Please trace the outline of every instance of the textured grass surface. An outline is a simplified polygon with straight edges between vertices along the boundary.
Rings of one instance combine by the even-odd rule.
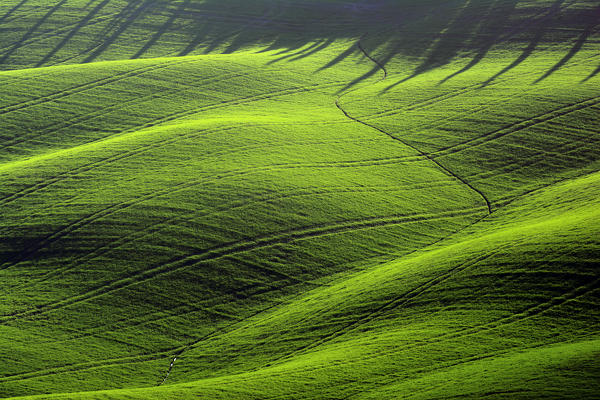
[[[20,0],[0,4],[0,276],[0,396],[40,395],[44,398],[452,398],[594,398],[598,396],[600,186],[599,163],[599,8],[591,1],[332,1],[56,1]]]

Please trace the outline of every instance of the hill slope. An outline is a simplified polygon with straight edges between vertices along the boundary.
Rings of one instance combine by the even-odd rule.
[[[326,1],[58,1],[5,1],[0,6],[1,50],[0,147],[1,210],[0,393],[4,397],[51,394],[42,398],[298,398],[597,397],[599,321],[598,305],[599,115],[598,39],[599,9],[592,1]]]

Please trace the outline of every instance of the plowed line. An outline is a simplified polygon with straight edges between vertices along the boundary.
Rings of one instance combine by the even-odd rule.
[[[236,105],[250,103],[256,101],[288,95],[310,90],[306,87],[297,89],[288,89],[277,92],[278,91],[225,102],[227,104],[212,105],[172,114],[168,116],[159,118],[133,128],[121,132],[117,135],[120,136],[140,130],[148,128],[185,117],[189,116],[211,109],[215,109],[227,107],[232,105]],[[72,171],[68,171],[53,178],[49,181],[45,181],[35,185],[28,187],[10,195],[0,200],[0,204],[4,205],[24,196],[35,192],[61,180],[60,178],[67,177],[72,175]],[[334,83],[322,86],[324,87],[333,87],[339,84]],[[87,167],[96,163],[91,163],[81,167],[88,171]],[[320,85],[313,85],[319,88]],[[106,138],[98,140],[106,140]],[[105,161],[101,159],[99,162]],[[95,142],[89,142],[88,144]]]
[[[362,120],[368,120],[382,118],[397,115],[406,111],[411,111],[425,107],[438,104],[446,100],[476,91],[483,88],[488,88],[503,83],[509,83],[513,78],[500,78],[484,86],[480,83],[473,84],[457,90],[448,93],[444,93],[401,108],[388,110],[360,117]],[[567,65],[563,66],[563,68],[570,68],[582,65],[583,64],[588,61],[598,58],[599,55],[592,55],[578,62],[571,62]],[[520,73],[520,77],[527,76],[534,76],[539,75],[539,71],[533,71],[529,72]]]
[[[178,350],[178,348],[144,355],[119,358],[115,359],[109,359],[69,365],[48,369],[0,377],[0,382],[7,382],[25,380],[40,377],[49,376],[72,372],[78,372],[91,369],[117,365],[138,363],[163,359],[170,356],[174,350]]]
[[[55,133],[60,129],[71,128],[100,116],[109,115],[111,111],[117,110],[122,108],[126,105],[135,104],[139,102],[162,97],[169,93],[178,93],[178,89],[168,91],[159,93],[153,93],[111,106],[86,114],[76,116],[68,120],[53,124],[41,130],[36,131],[36,135],[33,137],[25,137],[17,141],[14,139],[9,145],[14,146],[14,145],[26,142],[31,139],[40,137],[49,134]],[[124,132],[122,131],[117,132],[118,135],[110,136],[113,137],[132,131],[135,127],[133,127]],[[88,144],[106,140],[106,138],[100,138],[83,144]],[[233,78],[246,75],[247,74],[237,74],[233,75],[229,75],[227,79]],[[201,83],[209,79],[215,78],[217,76],[210,76],[197,83]],[[214,81],[219,82],[220,80]]]
[[[426,291],[470,267],[475,265],[495,255],[499,251],[495,251],[479,257],[473,260],[468,260],[427,281],[424,283],[385,303],[374,310],[339,329],[329,334],[314,342],[308,344],[299,348],[293,352],[277,359],[273,361],[285,360],[330,341],[349,332],[362,325],[372,321],[383,315],[388,311],[403,306]]]
[[[536,165],[551,160],[550,154],[542,152],[538,152],[538,154],[529,157],[523,162],[511,162],[501,167],[485,171],[468,177],[473,180],[479,181],[495,177],[502,174],[514,173],[516,171]],[[497,201],[506,200],[506,198],[500,199]],[[565,156],[560,154],[564,160]],[[566,145],[570,145],[573,143],[569,143]],[[532,191],[538,190],[537,188]],[[581,159],[577,160],[581,162]]]
[[[115,83],[124,79],[137,76],[144,73],[192,61],[190,60],[177,60],[143,67],[115,74],[111,76],[91,81],[63,90],[48,94],[42,97],[1,107],[0,110],[0,115],[6,114],[14,111],[21,110],[33,106],[47,103],[53,101],[75,94],[81,93],[87,90],[101,87],[111,83]]]
[[[224,101],[218,104],[214,104],[174,113],[163,117],[158,118],[137,126],[132,127],[119,133],[121,135],[148,128],[197,114],[201,112],[211,110],[228,107],[233,105],[237,105],[251,103],[255,101],[263,100],[288,95],[295,94],[311,90],[317,88],[328,88],[338,86],[341,84],[335,82],[327,84],[318,84],[302,87],[264,93],[256,95]],[[18,141],[14,140],[0,148],[3,148],[27,141],[29,138]],[[196,60],[189,60],[186,62],[192,62]],[[240,76],[244,76],[248,74],[240,74]],[[144,71],[139,74],[147,72],[148,71]],[[183,63],[183,60],[178,63]],[[34,137],[39,137],[39,134]]]
[[[114,204],[74,221],[68,225],[48,236],[39,240],[34,248],[25,251],[20,254],[32,255],[45,247],[76,230],[88,225],[98,220],[154,198],[175,193],[182,190],[191,188],[198,185],[227,178],[262,172],[280,171],[292,169],[363,167],[368,167],[378,165],[384,165],[397,164],[401,162],[411,162],[420,159],[416,158],[401,157],[396,159],[348,161],[324,163],[273,164],[268,166],[229,171],[210,176],[204,179],[190,181],[177,184],[169,188],[154,192],[138,198],[128,201]],[[0,270],[9,268],[19,262],[13,258],[0,264]]]
[[[98,247],[94,251],[76,259],[66,266],[52,271],[34,283],[42,283],[54,277],[61,276],[66,272],[78,267],[84,262],[103,255],[122,246],[156,233],[166,227],[172,226],[177,223],[190,222],[202,217],[217,215],[237,209],[260,203],[304,196],[316,196],[324,194],[356,193],[357,192],[364,193],[373,192],[371,193],[394,192],[429,188],[442,187],[451,182],[446,181],[440,181],[417,185],[406,188],[400,187],[386,189],[375,187],[369,187],[345,188],[341,190],[334,188],[327,190],[315,191],[303,193],[295,193],[283,196],[265,196],[253,199],[252,201],[245,200],[216,209],[208,213],[190,216],[185,219],[179,216],[151,225],[132,234],[113,241],[103,246]],[[28,281],[28,285],[32,283]]]
[[[432,162],[458,180],[479,194],[485,201],[487,208],[487,215],[492,214],[491,204],[485,195],[481,192],[473,187],[468,183],[441,165],[436,161],[423,152],[411,146],[399,139],[391,135],[385,131],[349,115],[342,107],[340,103],[341,96],[338,96],[335,102],[336,107],[349,119],[381,132],[395,140],[412,149]],[[357,45],[361,51],[368,59],[376,64],[383,72],[383,77],[379,80],[381,81],[387,78],[387,71],[384,66],[371,57],[363,48],[359,39]],[[161,385],[166,381],[170,374],[174,366],[176,359],[184,352],[188,350],[192,346],[187,346],[175,355],[163,380],[158,384]],[[344,93],[347,94],[357,90],[359,88]],[[199,339],[196,343],[200,343],[203,339]]]
[[[600,288],[600,278],[564,294],[553,298],[548,301],[526,309],[517,314],[471,328],[467,328],[459,331],[437,336],[426,342],[415,343],[408,347],[404,347],[405,350],[438,342],[445,339],[454,339],[479,333],[483,330],[491,330],[532,318],[561,305],[584,296]],[[128,358],[117,359],[71,365],[50,370],[44,370],[9,376],[0,378],[0,382],[20,380],[68,372],[77,371],[98,367],[148,361],[165,358],[169,356],[175,355],[169,370],[173,367],[174,362],[179,355],[194,345],[212,337],[228,328],[239,324],[278,305],[278,304],[253,314],[224,328],[219,329],[197,340],[192,344],[156,353]],[[293,355],[288,355],[277,359],[274,361],[285,361]],[[302,350],[297,350],[294,355],[298,355]],[[302,349],[307,350],[316,346],[307,347]]]
[[[126,133],[135,130],[139,130],[144,129],[165,123],[166,122],[170,122],[194,115],[204,111],[212,110],[232,106],[251,103],[257,101],[310,91],[317,88],[327,88],[339,86],[341,83],[333,82],[335,83],[323,84],[318,84],[302,87],[264,93],[260,94],[221,102],[220,104],[215,104],[178,112],[151,121],[123,132]]]
[[[547,301],[528,308],[518,313],[483,324],[436,336],[426,341],[416,342],[404,346],[402,350],[407,350],[428,345],[434,343],[438,343],[444,340],[461,338],[479,333],[485,330],[495,329],[532,318],[572,300],[586,295],[600,288],[600,279],[596,279],[590,283],[576,288],[560,296],[554,297]],[[385,314],[382,312],[403,306],[433,286],[450,277],[452,274],[444,274],[438,282],[436,278],[407,293],[408,297],[401,297],[385,304],[373,312],[362,317],[344,327],[329,334],[317,341],[301,347],[292,353],[279,358],[274,361],[284,361],[331,341]],[[459,272],[488,258],[495,253],[480,257],[473,262],[453,269],[454,273]]]
[[[453,177],[479,195],[484,201],[488,210],[488,214],[492,213],[491,203],[484,193],[475,187],[463,178],[459,176],[436,160],[428,154],[380,128],[350,115],[340,104],[341,96],[336,99],[335,104],[338,109],[348,118],[356,122],[378,131],[386,135],[392,139],[399,142],[405,146],[410,148],[417,152],[419,155],[424,157],[436,165],[447,174]],[[372,59],[359,44],[359,49],[364,53],[367,58]],[[387,71],[383,69],[384,76],[379,80],[382,81],[387,78]],[[375,64],[379,66],[379,62]],[[349,91],[344,94],[350,93]]]
[[[489,133],[454,145],[443,148],[430,154],[434,158],[445,156],[469,149],[500,138],[532,127],[590,107],[600,104],[600,95],[593,98],[567,105],[545,113],[523,120]]]
[[[192,62],[192,60],[184,60],[186,61],[170,62],[137,69],[106,78],[90,82],[65,91],[21,104],[17,106],[7,106],[8,109],[0,111],[0,115],[16,111],[21,111],[29,107],[35,106],[47,103],[76,94],[95,89],[129,78],[141,75],[153,71],[188,62]],[[0,146],[0,150],[25,142],[29,140],[38,138],[46,132],[42,131],[29,136],[20,136],[4,143]]]
[[[66,25],[59,29],[58,29],[37,34],[32,34],[30,38],[20,43],[20,41],[15,42],[7,46],[0,47],[0,51],[9,50],[16,45],[20,45],[17,49],[21,49],[31,44],[40,42],[44,40],[50,39],[54,37],[62,35],[64,33],[69,33],[71,29],[76,27],[80,23],[73,23],[75,24]],[[114,13],[95,17],[91,20],[84,26],[87,27],[92,26],[102,22],[115,16],[118,13]]]
[[[353,231],[425,221],[439,220],[453,217],[475,215],[480,213],[480,209],[474,208],[443,212],[438,214],[400,216],[394,217],[374,218],[352,221],[347,221],[335,224],[327,224],[282,232],[272,235],[216,246],[193,255],[175,259],[164,264],[145,271],[141,271],[91,290],[83,294],[62,300],[58,302],[41,306],[36,309],[0,318],[1,323],[43,314],[96,298],[130,286],[142,283],[161,275],[174,272],[199,263],[218,259],[236,254],[310,238],[332,235]]]

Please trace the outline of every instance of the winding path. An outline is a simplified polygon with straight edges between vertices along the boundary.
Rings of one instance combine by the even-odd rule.
[[[446,167],[429,154],[424,152],[410,144],[382,129],[376,126],[352,116],[341,106],[340,101],[342,97],[359,89],[357,88],[346,92],[338,97],[335,102],[336,107],[348,118],[356,122],[378,131],[386,135],[392,139],[401,143],[417,152],[421,156],[432,162],[449,175],[468,187],[479,195],[484,201],[488,211],[488,215],[492,213],[492,208],[491,203],[484,193],[475,187],[470,183]],[[381,64],[368,53],[366,52],[359,39],[357,46],[364,56],[379,67],[383,71],[383,76],[376,83],[383,81],[387,78],[388,73],[384,65]]]
[[[486,217],[492,213],[492,209],[490,201],[483,193],[468,182],[443,165],[429,154],[424,152],[404,141],[384,130],[376,126],[361,120],[351,115],[344,109],[340,103],[342,97],[361,88],[354,88],[338,96],[335,101],[336,106],[347,118],[377,131],[386,135],[392,139],[414,150],[421,156],[435,164],[447,174],[468,187],[473,191],[479,194],[486,204],[487,210]],[[183,348],[174,354],[164,378],[159,382],[157,386],[164,384],[170,375],[177,359],[186,351],[204,339],[204,337]],[[376,83],[383,81],[387,78],[388,72],[384,65],[371,56],[363,47],[360,40],[356,43],[358,48],[364,56],[379,67],[384,74]],[[259,312],[264,312],[264,310]]]

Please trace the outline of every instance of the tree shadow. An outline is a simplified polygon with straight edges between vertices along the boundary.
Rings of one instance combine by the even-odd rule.
[[[429,71],[449,64],[458,58],[471,55],[465,66],[443,78],[441,84],[468,71],[484,60],[495,45],[506,41],[512,48],[525,44],[518,58],[488,80],[484,86],[525,61],[546,37],[547,30],[556,28],[557,19],[564,18],[569,24],[562,39],[566,40],[578,35],[570,52],[550,70],[548,76],[570,60],[581,48],[595,27],[591,24],[584,33],[572,30],[576,19],[581,17],[581,8],[578,14],[564,6],[565,0],[540,0],[534,4],[523,0],[450,0],[433,4],[420,0],[349,0],[345,1],[269,0],[182,0],[175,2],[163,0],[132,0],[115,9],[112,0],[87,1],[78,9],[82,16],[75,26],[52,36],[55,44],[44,54],[40,54],[38,45],[30,57],[36,57],[31,66],[42,66],[81,57],[87,63],[98,60],[145,57],[151,49],[154,56],[205,54],[217,51],[225,54],[247,49],[257,52],[271,52],[274,56],[272,64],[284,61],[295,61],[321,53],[337,40],[353,42],[362,37],[362,44],[383,67],[398,57],[417,61],[417,66],[407,76],[388,86],[385,91]],[[63,0],[49,10],[0,60],[0,64],[5,64],[11,55],[26,42],[35,42],[34,33],[52,14],[73,13],[73,8],[60,9]],[[315,69],[322,71],[360,53],[355,44]],[[354,85],[376,74],[380,68],[374,64],[371,69],[349,84]],[[98,23],[96,17],[109,7],[116,12]],[[5,14],[3,19],[27,3],[23,0]],[[106,54],[107,49],[114,45],[115,51]],[[598,11],[586,11],[590,18]],[[139,38],[143,38],[138,47],[133,48]],[[10,23],[1,27],[10,30]]]
[[[28,0],[23,0],[17,4],[12,8],[5,14],[1,17],[0,18],[0,23],[2,23],[16,11],[24,5]]]
[[[103,0],[94,7],[71,31],[48,53],[44,57],[43,59],[36,64],[36,67],[39,67],[45,64],[57,53],[84,27],[88,24],[88,22],[102,10],[111,0]]]
[[[534,82],[536,84],[544,80],[564,66],[568,62],[579,52],[589,37],[597,26],[600,25],[600,6],[596,7],[596,8],[585,13],[581,17],[582,21],[589,20],[588,24],[579,36],[574,44],[568,53],[544,74]]]
[[[496,0],[493,4],[487,11],[487,15],[481,20],[478,30],[475,35],[473,46],[476,50],[476,53],[469,63],[459,70],[449,75],[438,83],[443,84],[449,80],[461,74],[466,72],[481,62],[486,56],[490,50],[499,40],[498,32],[504,32],[510,25],[510,17],[517,7],[518,0]]]
[[[15,51],[22,47],[27,40],[39,29],[41,25],[45,23],[53,14],[65,4],[67,0],[62,0],[55,5],[45,14],[22,36],[20,40],[11,47],[0,59],[0,64],[4,64]],[[21,6],[24,2],[20,3]]]
[[[101,54],[121,36],[143,13],[154,6],[155,2],[152,0],[136,0],[128,4],[128,7],[124,8],[123,12],[116,19],[122,19],[122,23],[117,24],[117,29],[96,48],[87,58],[83,60],[83,63],[88,63],[93,61]]]
[[[345,51],[341,53],[333,59],[318,69],[317,72],[325,70],[332,67],[341,62],[348,57],[355,54],[359,54],[360,53],[360,49],[358,48],[356,44],[351,44]]]
[[[173,24],[177,18],[179,18],[186,8],[188,8],[191,0],[185,0],[179,4],[178,8],[172,13],[166,21],[154,34],[138,52],[131,57],[133,59],[139,58],[150,49],[153,45],[157,43],[164,33],[168,31]]]
[[[600,66],[598,66],[592,73],[582,80],[582,83],[587,81],[591,79],[600,73]]]
[[[416,69],[408,76],[386,87],[382,92],[387,92],[395,87],[431,70],[445,65],[455,58],[463,46],[464,41],[468,40],[475,24],[473,23],[476,19],[474,15],[481,15],[479,8],[475,6],[473,0],[463,0],[460,7],[453,13],[448,14],[444,24],[438,27],[435,34],[431,36],[427,48],[426,57]]]
[[[541,41],[549,26],[545,22],[557,14],[565,0],[556,0],[541,19],[534,24],[535,30],[532,37],[527,46],[513,62],[491,77],[482,84],[482,88],[488,85],[504,74],[515,68],[529,58]]]

